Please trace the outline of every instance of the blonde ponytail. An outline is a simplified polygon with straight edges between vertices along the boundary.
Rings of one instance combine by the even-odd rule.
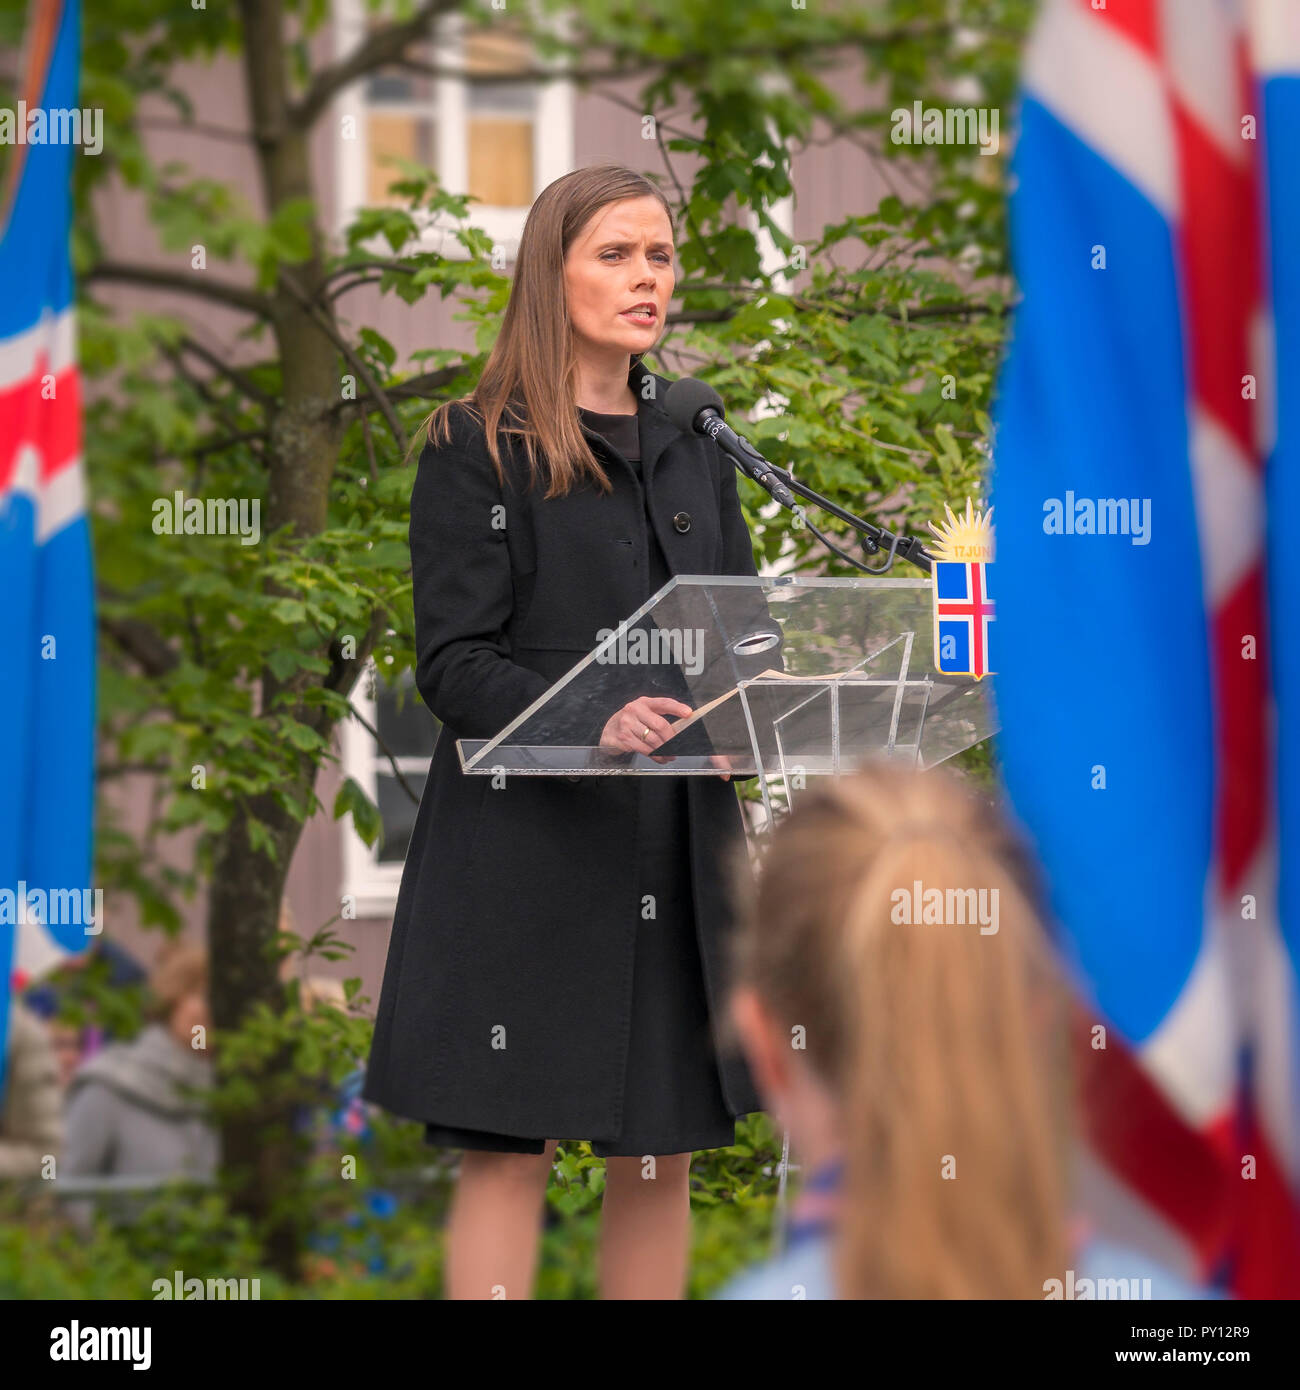
[[[845,1298],[1042,1298],[1043,1281],[1065,1267],[1067,1101],[1057,1022],[1062,1000],[1016,849],[994,807],[984,805],[951,776],[872,765],[851,776],[818,785],[776,835],[736,941],[736,972],[784,1025],[806,1025],[809,1061],[838,1102],[847,1163],[835,1254],[838,1289]],[[993,921],[913,921],[916,905],[935,888],[962,918],[971,903],[993,905]]]

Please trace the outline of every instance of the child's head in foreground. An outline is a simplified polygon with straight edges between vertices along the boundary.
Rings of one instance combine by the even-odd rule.
[[[834,1255],[838,1293],[843,1297],[1041,1297],[1044,1278],[1065,1265],[1067,1069],[1062,1056],[1061,997],[1019,849],[994,805],[949,774],[911,772],[874,762],[848,777],[821,780],[795,798],[793,813],[777,828],[752,890],[742,887],[732,1017],[770,1111],[787,1128],[804,1168],[834,1152],[845,1158],[843,1197]]]

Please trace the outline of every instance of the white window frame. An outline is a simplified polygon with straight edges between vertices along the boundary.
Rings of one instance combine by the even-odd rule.
[[[540,82],[534,121],[534,196],[574,167],[574,83],[568,78]],[[334,109],[337,130],[348,115],[356,121],[355,138],[336,140],[335,224],[341,231],[367,203],[367,175],[369,163],[366,79],[360,79],[336,95]],[[428,112],[435,129],[435,163],[442,186],[449,192],[462,195],[468,191],[468,80],[457,77],[432,78],[434,91]],[[516,253],[529,208],[512,208],[473,203],[468,211],[471,224],[482,229],[511,261]],[[356,48],[367,32],[364,0],[336,0],[333,28],[336,57],[342,57]],[[463,67],[462,37],[465,17],[455,13],[438,21],[433,30],[434,49],[438,65],[457,70]],[[431,225],[421,231],[421,247],[451,258],[469,258],[445,226]],[[377,255],[392,254],[386,243],[379,239],[371,249]],[[559,71],[558,60],[550,65]]]
[[[340,824],[343,840],[343,894],[353,897],[356,917],[391,917],[394,912],[405,861],[385,864],[378,859],[379,845],[368,846],[357,832],[350,814]],[[378,807],[378,780],[381,766],[391,772],[391,765],[368,729],[357,719],[349,716],[341,727],[341,760],[343,777],[352,777]],[[351,704],[373,729],[377,726],[377,708],[373,683],[379,679],[374,661],[368,661],[351,694]],[[428,775],[431,758],[420,756],[396,756],[396,765],[406,778]]]

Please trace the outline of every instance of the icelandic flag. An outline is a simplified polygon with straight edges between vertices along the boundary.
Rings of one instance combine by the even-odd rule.
[[[74,893],[79,905],[90,885],[92,848],[94,681],[94,619],[89,529],[86,515],[70,257],[72,145],[22,142],[11,147],[8,180],[0,198],[0,503],[0,649],[5,659],[5,678],[0,683],[0,763],[7,785],[0,803],[0,1090],[2,1093],[11,987],[35,958],[86,949],[90,941],[81,913],[54,907]],[[78,0],[38,4],[29,36],[23,95],[28,111],[77,109],[80,29]]]
[[[1300,365],[1300,7],[1291,0],[1107,0],[1046,0],[1025,58],[1011,210],[1014,261],[1022,297],[998,394],[994,478],[1001,574],[999,707],[1004,785],[1043,862],[1062,945],[1081,989],[1080,1064],[1094,1210],[1180,1271],[1251,1298],[1300,1295],[1300,1048],[1296,1034],[1300,926],[1300,654],[1289,636],[1300,623],[1300,547],[1282,529],[1300,515]],[[1071,492],[1099,521],[1080,530],[1050,523]],[[1148,520],[1144,530],[1101,523],[1136,510]]]
[[[933,567],[933,596],[935,619],[935,667],[939,673],[967,675],[979,679],[995,671],[990,655],[990,640],[995,613],[995,604],[989,585],[993,565],[985,562],[935,560]]]

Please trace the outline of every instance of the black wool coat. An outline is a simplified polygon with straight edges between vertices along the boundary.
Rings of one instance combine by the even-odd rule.
[[[584,482],[563,498],[543,499],[544,488],[529,490],[523,449],[501,438],[506,487],[497,481],[481,426],[455,410],[451,442],[422,451],[412,492],[410,528],[420,695],[442,723],[404,866],[363,1095],[391,1111],[414,1119],[535,1138],[611,1138],[619,1133],[631,1016],[634,951],[640,912],[634,875],[638,796],[636,777],[506,777],[504,786],[460,770],[455,739],[494,737],[598,644],[598,632],[614,628],[649,597],[647,508],[631,466],[600,437],[587,435],[611,479],[612,494]],[[637,396],[641,460],[650,517],[673,574],[756,574],[750,537],[738,501],[734,467],[709,438],[681,433],[661,409],[668,380],[655,375],[652,399],[642,393],[648,370],[636,363],[628,379]],[[720,1036],[726,1002],[728,934],[732,923],[723,864],[745,833],[735,786],[720,777],[688,777],[689,845],[695,917],[724,1098],[734,1116],[761,1108],[744,1058]]]

